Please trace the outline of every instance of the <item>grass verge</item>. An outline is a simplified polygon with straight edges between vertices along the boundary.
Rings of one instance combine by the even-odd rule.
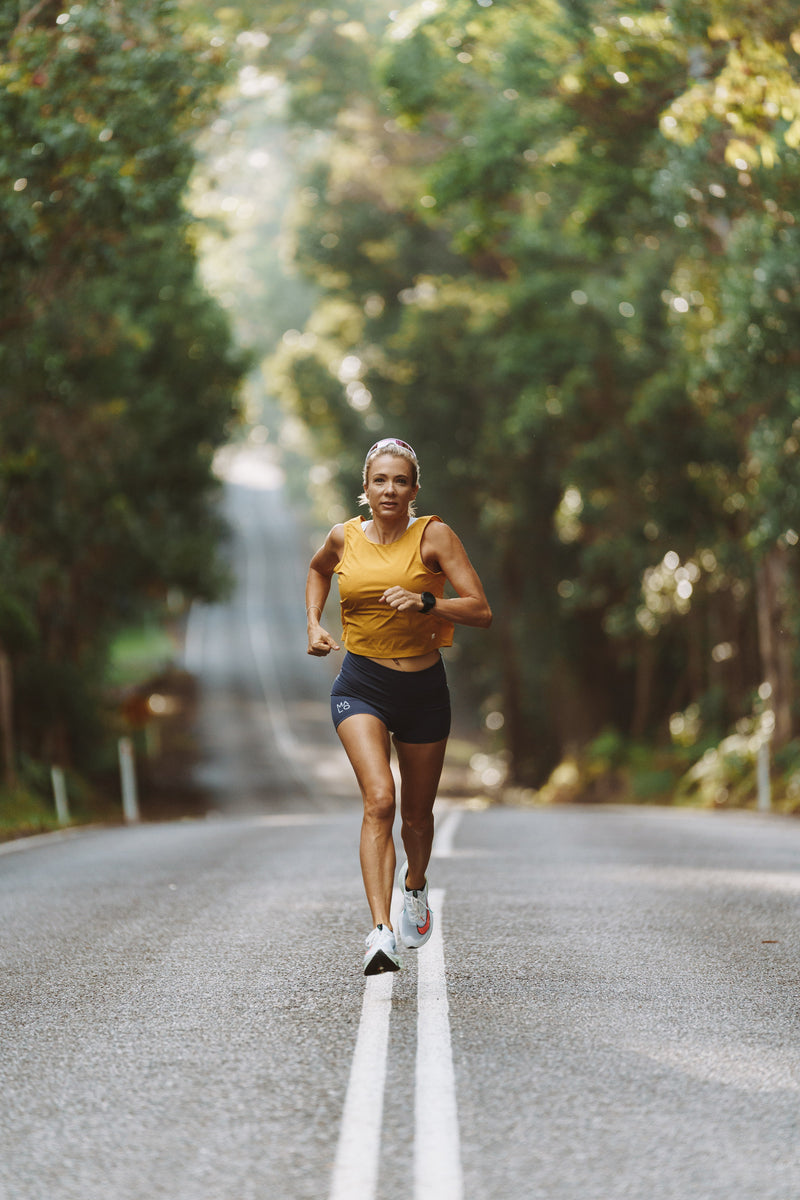
[[[49,803],[41,796],[21,787],[13,789],[0,791],[0,841],[5,841],[20,837],[51,831],[60,828],[53,803]]]

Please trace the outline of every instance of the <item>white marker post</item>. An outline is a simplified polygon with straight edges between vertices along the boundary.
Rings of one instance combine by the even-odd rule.
[[[757,802],[758,811],[767,812],[771,810],[770,745],[771,740],[775,727],[775,715],[773,710],[765,706],[760,715],[759,728],[760,739],[756,757]],[[763,683],[759,689],[759,698],[766,704],[771,695],[771,686],[767,683]]]
[[[132,738],[126,737],[121,737],[118,743],[122,798],[124,819],[128,823],[137,823],[140,818]]]
[[[60,825],[65,825],[70,822],[70,816],[68,798],[64,773],[63,769],[57,766],[51,766],[51,778],[55,802],[57,819]]]

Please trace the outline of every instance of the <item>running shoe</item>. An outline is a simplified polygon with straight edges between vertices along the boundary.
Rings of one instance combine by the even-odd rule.
[[[366,951],[364,959],[364,975],[368,976],[400,970],[401,965],[394,932],[386,926],[379,924],[366,939]]]
[[[410,949],[417,949],[426,943],[432,934],[433,915],[428,904],[428,888],[427,879],[422,889],[408,890],[405,885],[408,867],[408,863],[404,862],[399,870],[397,882],[404,900],[404,905],[399,917],[398,930],[399,938],[402,945]]]

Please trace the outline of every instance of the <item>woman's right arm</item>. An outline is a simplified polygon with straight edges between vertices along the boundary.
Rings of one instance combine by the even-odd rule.
[[[308,654],[320,657],[328,655],[331,651],[341,649],[335,640],[321,625],[322,612],[330,590],[331,582],[336,566],[341,560],[344,547],[344,533],[342,525],[336,525],[329,533],[324,544],[314,555],[309,566],[306,587],[306,609],[308,633]]]

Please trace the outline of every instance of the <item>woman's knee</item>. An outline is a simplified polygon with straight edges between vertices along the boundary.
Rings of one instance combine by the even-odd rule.
[[[426,837],[432,834],[434,823],[433,810],[408,810],[404,808],[402,812],[402,834],[410,834],[417,837]]]
[[[396,810],[396,801],[393,787],[381,786],[376,786],[365,789],[363,797],[365,819],[383,823],[393,823]]]

